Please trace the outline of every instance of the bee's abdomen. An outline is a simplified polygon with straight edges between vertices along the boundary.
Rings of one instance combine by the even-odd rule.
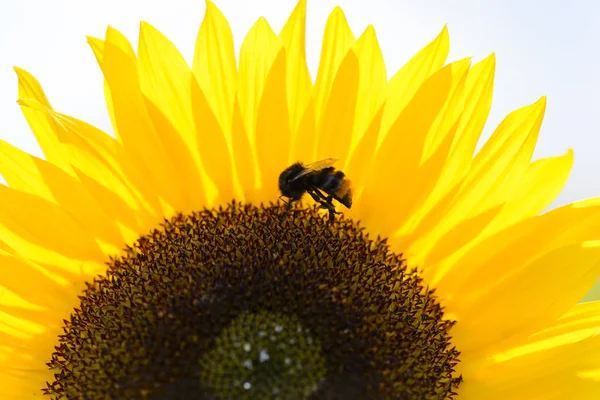
[[[349,208],[351,207],[352,202],[350,185],[349,181],[345,179],[345,174],[341,171],[336,171],[332,168],[326,168],[318,174],[314,176],[312,184],[321,190],[332,196],[342,204]]]
[[[352,192],[350,182],[345,178],[341,183],[340,187],[338,189],[334,194],[337,200],[342,204],[348,208],[351,208],[352,202]]]
[[[344,173],[340,171],[336,171],[334,172],[333,168],[327,168],[314,175],[312,184],[317,187],[329,194],[335,194],[339,189],[342,183],[344,177]]]

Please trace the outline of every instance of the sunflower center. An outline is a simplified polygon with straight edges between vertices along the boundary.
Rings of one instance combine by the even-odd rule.
[[[111,260],[106,275],[89,284],[81,299],[81,304],[67,323],[49,365],[57,378],[43,390],[54,398],[117,399],[383,399],[441,399],[453,397],[460,380],[454,370],[458,355],[447,335],[452,323],[443,319],[443,313],[432,292],[423,287],[417,271],[407,269],[401,257],[390,252],[385,240],[371,240],[361,227],[349,220],[337,219],[331,224],[314,209],[231,204],[224,208],[176,216],[136,242],[123,257]]]
[[[242,314],[218,335],[214,348],[207,352],[201,363],[206,366],[201,375],[202,379],[214,392],[217,397],[237,399],[247,397],[262,398],[277,397],[285,399],[306,398],[317,389],[326,372],[326,366],[319,342],[313,338],[308,330],[303,328],[295,317],[264,312],[254,314]]]

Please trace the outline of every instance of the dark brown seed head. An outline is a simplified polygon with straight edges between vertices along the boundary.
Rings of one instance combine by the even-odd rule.
[[[461,379],[454,372],[459,352],[452,347],[448,333],[452,323],[443,319],[443,313],[432,292],[423,287],[417,271],[407,269],[401,257],[390,252],[385,240],[371,240],[362,228],[350,220],[338,219],[330,225],[316,209],[231,204],[227,207],[176,216],[136,242],[123,257],[110,260],[107,274],[90,283],[81,298],[81,305],[65,323],[64,332],[49,364],[56,377],[44,391],[54,398],[85,399],[356,399],[451,399]]]

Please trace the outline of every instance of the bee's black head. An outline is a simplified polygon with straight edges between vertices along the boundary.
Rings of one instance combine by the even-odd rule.
[[[280,174],[279,179],[279,188],[283,196],[290,198],[294,200],[299,200],[302,196],[306,190],[305,185],[303,179],[299,179],[292,182],[289,181],[291,180],[304,170],[304,168],[301,163],[298,162],[293,164],[287,168]]]

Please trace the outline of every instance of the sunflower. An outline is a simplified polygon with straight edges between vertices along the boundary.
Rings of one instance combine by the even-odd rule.
[[[236,67],[231,30],[222,13],[209,1],[190,69],[174,45],[148,23],[141,24],[137,54],[123,34],[109,27],[104,40],[88,38],[104,77],[106,103],[116,137],[53,109],[33,75],[17,67],[20,106],[46,157],[41,160],[1,141],[0,172],[9,185],[1,187],[0,393],[2,398],[161,399],[597,399],[600,388],[600,302],[578,303],[600,274],[600,200],[591,199],[544,212],[566,182],[573,160],[573,153],[531,161],[545,109],[545,97],[508,115],[478,152],[474,151],[491,106],[495,63],[493,55],[471,66],[469,58],[445,64],[449,46],[446,28],[389,80],[373,27],[355,39],[340,8],[333,10],[326,24],[318,73],[313,85],[305,60],[305,1],[300,1],[278,36],[263,18],[246,35]],[[329,198],[279,202],[278,176],[295,161],[307,162],[336,158],[336,181],[353,200],[350,209]]]

